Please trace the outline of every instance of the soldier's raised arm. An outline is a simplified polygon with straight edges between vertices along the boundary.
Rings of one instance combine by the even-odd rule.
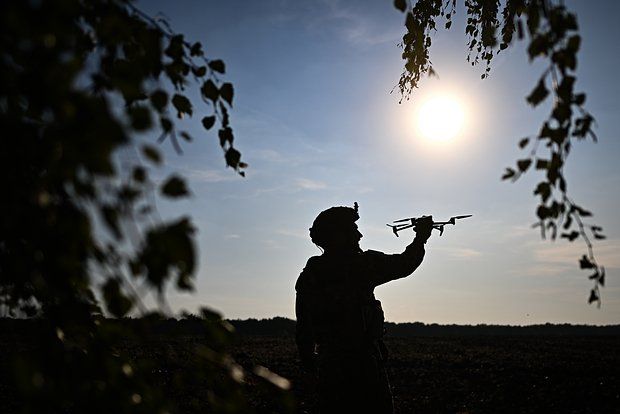
[[[416,235],[413,241],[405,248],[404,252],[397,254],[387,254],[377,251],[369,250],[364,253],[366,255],[368,265],[372,279],[372,285],[377,286],[389,282],[389,281],[406,277],[410,275],[419,267],[423,260],[425,253],[425,245],[432,232],[432,216],[427,216],[416,225]]]

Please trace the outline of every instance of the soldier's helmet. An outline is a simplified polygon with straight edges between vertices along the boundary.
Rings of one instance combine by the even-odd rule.
[[[355,203],[353,208],[344,206],[332,207],[319,213],[319,214],[314,221],[310,229],[310,236],[313,243],[323,248],[328,244],[331,239],[332,235],[342,230],[350,227],[350,225],[359,219],[358,208],[357,202]]]

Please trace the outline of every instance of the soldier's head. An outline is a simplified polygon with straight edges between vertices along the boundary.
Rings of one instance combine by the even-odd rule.
[[[357,202],[354,207],[333,207],[323,211],[316,217],[310,229],[310,235],[312,242],[327,251],[360,251],[359,242],[362,237],[355,222],[359,219],[357,208]]]

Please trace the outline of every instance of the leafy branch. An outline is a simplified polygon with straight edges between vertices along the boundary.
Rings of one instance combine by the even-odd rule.
[[[521,149],[531,148],[528,156],[517,161],[515,167],[507,168],[501,179],[515,181],[533,167],[545,175],[535,189],[534,195],[540,197],[536,212],[538,222],[533,226],[540,228],[542,239],[548,235],[555,241],[557,234],[571,242],[581,237],[588,250],[579,260],[579,268],[595,272],[588,277],[594,283],[587,302],[601,304],[599,288],[605,284],[605,270],[595,259],[591,238],[599,240],[604,238],[601,226],[584,224],[583,219],[593,215],[569,197],[563,169],[575,140],[598,139],[593,131],[594,117],[585,109],[586,93],[575,91],[577,56],[581,44],[576,15],[568,10],[562,3],[549,0],[506,0],[500,13],[500,2],[496,0],[464,0],[467,17],[465,33],[468,38],[468,61],[474,66],[484,61],[485,67],[482,80],[490,75],[492,58],[513,44],[515,35],[518,40],[528,39],[528,53],[530,61],[541,58],[548,61],[547,67],[526,100],[534,108],[552,96],[551,111],[537,135],[521,139],[518,144]],[[450,29],[456,6],[456,0],[418,0],[410,9],[405,0],[395,0],[395,7],[406,14],[406,33],[401,44],[405,67],[398,84],[401,96],[408,99],[424,74],[432,75],[436,74],[429,57],[429,52],[438,19],[443,17],[446,29]]]
[[[61,2],[28,2],[8,0],[0,2],[0,120],[5,138],[0,156],[0,185],[5,191],[0,219],[0,316],[37,318],[36,349],[15,363],[13,372],[22,412],[134,412],[138,413],[181,412],[170,397],[180,390],[198,386],[208,401],[207,411],[217,413],[253,412],[244,393],[243,372],[226,351],[232,335],[222,316],[203,307],[199,322],[205,333],[196,351],[187,355],[195,369],[175,374],[172,384],[162,383],[153,375],[154,357],[132,358],[125,346],[128,339],[139,344],[148,334],[148,321],[164,319],[166,289],[171,283],[177,291],[192,291],[197,265],[194,225],[189,217],[183,216],[163,220],[156,215],[157,196],[174,201],[192,194],[184,178],[174,173],[158,181],[150,177],[151,170],[164,164],[161,149],[138,138],[143,133],[161,133],[159,141],[170,140],[177,153],[182,151],[180,140],[192,141],[190,134],[179,128],[180,122],[198,111],[185,92],[187,87],[196,87],[210,112],[201,121],[206,131],[216,127],[226,164],[243,176],[246,166],[236,148],[229,117],[234,95],[233,85],[220,79],[226,70],[223,61],[205,57],[200,42],[189,43],[164,20],[151,18],[136,8],[131,0],[69,0]],[[104,319],[103,314],[125,319],[136,310],[147,322],[136,333],[125,324]],[[273,375],[258,383],[267,393],[275,391],[273,402],[290,397],[277,385]],[[158,295],[158,306],[151,312],[140,299],[145,292]],[[130,159],[120,159],[121,150],[130,150]]]

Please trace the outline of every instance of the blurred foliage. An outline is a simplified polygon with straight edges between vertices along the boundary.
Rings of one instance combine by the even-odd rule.
[[[176,174],[159,181],[151,178],[152,170],[163,163],[163,154],[156,146],[146,143],[143,133],[154,133],[182,153],[181,139],[191,142],[192,136],[178,128],[183,119],[205,111],[202,124],[206,130],[217,128],[226,164],[243,176],[246,166],[236,148],[228,114],[235,96],[232,84],[220,80],[226,69],[222,61],[205,56],[201,43],[190,43],[163,19],[153,18],[138,10],[131,0],[72,0],[40,1],[7,0],[0,2],[0,115],[4,144],[0,156],[0,184],[3,189],[0,242],[0,311],[4,317],[40,317],[39,353],[15,362],[15,380],[21,393],[23,412],[160,413],[179,411],[168,397],[171,389],[195,386],[196,392],[206,395],[208,413],[253,412],[244,396],[244,372],[227,353],[231,330],[218,314],[204,309],[200,318],[206,329],[205,339],[190,356],[194,369],[176,374],[173,385],[158,382],[152,374],[158,360],[142,357],[138,362],[124,353],[122,344],[131,338],[141,340],[143,332],[106,322],[102,314],[123,317],[131,313],[158,319],[158,312],[149,314],[137,292],[156,292],[161,308],[165,309],[165,290],[171,283],[179,291],[192,291],[196,264],[193,223],[187,216],[163,221],[155,212],[156,195],[174,200],[191,195],[184,179]],[[290,396],[280,389],[285,381],[262,368],[265,389],[281,402],[278,412],[290,409]],[[188,87],[200,93],[202,109],[187,96]],[[118,159],[119,150],[134,153],[130,160]]]
[[[528,41],[527,51],[530,61],[538,59],[546,61],[546,67],[536,85],[525,100],[534,107],[551,98],[551,112],[536,135],[519,139],[518,146],[523,150],[529,148],[529,154],[517,161],[515,167],[507,168],[501,179],[515,181],[530,168],[539,171],[543,176],[533,192],[540,199],[536,210],[537,222],[534,227],[539,227],[543,238],[549,236],[553,241],[559,236],[571,242],[582,238],[588,250],[579,260],[579,267],[591,273],[589,277],[594,283],[587,302],[601,304],[599,288],[605,284],[605,269],[596,262],[593,251],[592,239],[604,239],[601,226],[585,224],[583,219],[593,214],[576,203],[568,196],[566,179],[563,169],[574,142],[590,138],[596,142],[597,138],[593,130],[594,118],[585,108],[586,94],[575,90],[577,63],[581,40],[578,30],[577,16],[566,8],[562,1],[542,0],[465,0],[466,19],[465,34],[467,38],[468,54],[466,59],[473,67],[484,62],[485,68],[480,78],[485,79],[490,75],[492,59],[517,41]],[[406,31],[401,44],[405,66],[398,85],[402,97],[408,99],[424,75],[432,76],[436,74],[429,56],[433,35],[441,21],[445,29],[450,29],[457,9],[457,0],[416,0],[411,7],[406,0],[394,0],[394,6],[406,15],[405,25]]]

